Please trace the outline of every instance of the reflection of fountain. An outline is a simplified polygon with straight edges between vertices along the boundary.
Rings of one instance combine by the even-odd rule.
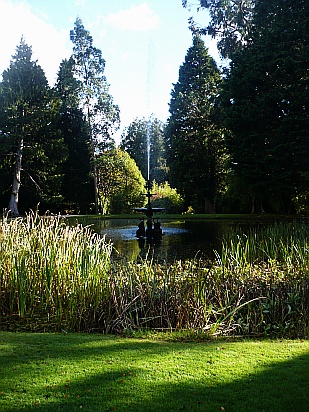
[[[164,208],[154,208],[151,206],[150,199],[153,194],[149,191],[151,190],[150,181],[148,180],[146,185],[147,193],[145,194],[148,199],[147,203],[147,207],[141,208],[136,208],[133,210],[140,212],[145,213],[147,218],[146,225],[146,229],[145,226],[144,219],[142,219],[138,226],[138,228],[136,232],[136,236],[140,239],[146,238],[148,243],[155,243],[155,244],[159,243],[162,237],[162,232],[161,225],[158,219],[154,220],[152,215],[156,212],[164,211]]]

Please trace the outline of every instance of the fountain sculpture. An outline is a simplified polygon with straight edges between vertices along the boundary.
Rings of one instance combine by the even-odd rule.
[[[138,239],[146,238],[148,243],[159,243],[162,237],[162,232],[161,225],[158,219],[154,220],[152,215],[156,212],[164,211],[164,208],[154,208],[151,206],[150,199],[153,195],[151,192],[151,184],[149,179],[148,179],[145,187],[147,191],[145,195],[148,199],[146,207],[140,208],[136,208],[133,210],[140,212],[145,213],[147,219],[145,228],[144,217],[138,225],[138,228],[136,232],[136,235]]]

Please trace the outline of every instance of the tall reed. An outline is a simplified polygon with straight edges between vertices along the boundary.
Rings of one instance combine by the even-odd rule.
[[[3,219],[0,229],[0,313],[12,316],[27,317],[31,319],[36,316],[51,320],[55,324],[59,325],[64,322],[73,327],[82,322],[82,315],[87,308],[101,304],[102,297],[108,290],[108,276],[110,265],[111,245],[106,243],[104,239],[93,233],[90,228],[81,226],[69,227],[57,216],[40,217],[36,214],[31,213],[25,218]],[[9,317],[6,322],[11,322]]]
[[[122,332],[144,328],[165,330],[194,329],[213,334],[271,334],[305,337],[309,336],[309,246],[307,228],[295,224],[288,227],[277,225],[268,228],[252,230],[245,234],[237,230],[223,241],[222,253],[216,253],[216,259],[212,262],[197,259],[160,264],[148,259],[131,262],[112,262],[111,257],[112,246],[89,229],[81,226],[67,227],[58,216],[41,218],[32,213],[25,219],[4,220],[0,228],[0,328],[14,330],[20,328],[44,330],[94,331],[108,333]]]

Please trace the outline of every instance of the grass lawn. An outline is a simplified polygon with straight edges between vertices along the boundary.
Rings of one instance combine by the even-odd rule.
[[[233,412],[250,411],[293,412],[309,410],[309,341],[291,340],[221,340],[193,342],[171,340],[168,335],[128,338],[86,334],[37,334],[0,332],[0,412],[37,411],[48,412],[67,411],[103,412],[108,411],[196,411],[211,412],[220,411]]]

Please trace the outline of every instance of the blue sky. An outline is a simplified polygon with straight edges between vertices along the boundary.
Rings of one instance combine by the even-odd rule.
[[[81,18],[85,27],[92,34],[94,46],[100,49],[106,61],[105,75],[110,86],[110,93],[120,108],[121,128],[116,137],[118,141],[121,131],[136,118],[148,117],[152,112],[159,120],[166,121],[168,114],[168,105],[173,84],[178,81],[178,71],[192,42],[192,37],[188,27],[188,19],[192,14],[203,26],[208,22],[208,14],[204,11],[197,13],[193,7],[191,11],[182,8],[181,0],[0,0],[0,74],[8,67],[12,56],[23,35],[27,44],[33,47],[33,56],[43,68],[51,85],[55,82],[57,72],[61,61],[72,53],[72,46],[69,35],[77,16]],[[215,42],[205,36],[204,40],[210,54],[219,62]]]

